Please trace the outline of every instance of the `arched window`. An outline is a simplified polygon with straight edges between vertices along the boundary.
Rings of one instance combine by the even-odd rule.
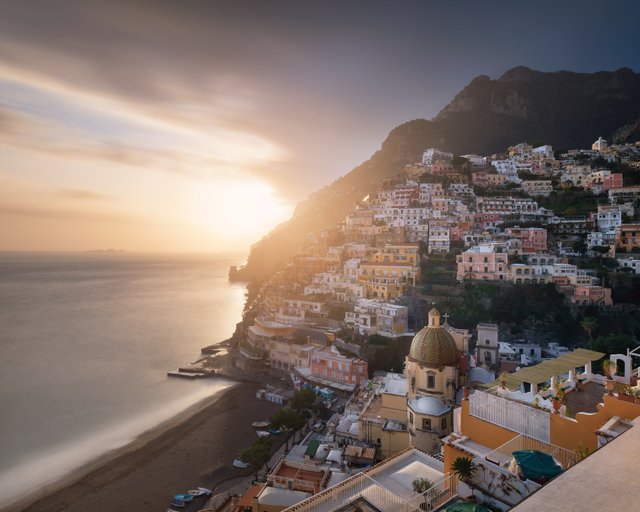
[[[485,351],[484,356],[485,363],[488,363],[492,361],[492,357],[490,352],[489,351]]]
[[[435,373],[431,372],[430,371],[427,375],[427,387],[430,388],[435,388]]]

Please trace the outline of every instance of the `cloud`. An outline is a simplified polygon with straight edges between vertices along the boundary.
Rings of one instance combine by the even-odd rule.
[[[0,215],[14,216],[47,219],[55,219],[77,221],[85,221],[105,223],[127,224],[134,223],[148,222],[148,220],[142,217],[130,214],[105,212],[85,211],[61,208],[35,207],[19,205],[0,205]]]
[[[84,201],[109,201],[114,200],[112,196],[105,194],[98,193],[90,190],[82,189],[65,189],[57,192],[57,196],[68,199],[72,199]]]

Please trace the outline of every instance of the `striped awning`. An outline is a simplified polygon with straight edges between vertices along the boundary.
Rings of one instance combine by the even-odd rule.
[[[506,386],[511,389],[517,389],[522,383],[539,384],[547,381],[552,377],[569,372],[572,369],[584,366],[590,362],[596,361],[604,357],[604,353],[581,348],[569,353],[563,354],[556,358],[542,362],[536,365],[528,367],[524,367],[518,371],[505,376]],[[499,378],[482,386],[485,389],[501,385]]]

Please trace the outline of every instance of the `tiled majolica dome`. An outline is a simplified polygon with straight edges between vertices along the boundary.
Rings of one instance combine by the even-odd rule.
[[[445,328],[440,325],[440,313],[433,307],[429,313],[429,321],[427,326],[417,333],[412,342],[410,348],[409,357],[414,360],[425,365],[434,367],[451,366],[456,366],[458,362],[458,357],[456,344],[452,336]]]

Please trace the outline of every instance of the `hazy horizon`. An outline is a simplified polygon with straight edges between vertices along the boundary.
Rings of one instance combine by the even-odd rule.
[[[502,0],[488,6],[474,2],[407,2],[401,5],[380,1],[237,2],[68,0],[61,2],[7,0],[0,8],[0,251],[89,250],[112,247],[132,251],[177,253],[243,251],[292,214],[297,203],[372,156],[393,127],[415,118],[432,118],[470,81],[481,73],[495,78],[519,64],[543,71],[567,70],[581,72],[640,67],[640,33],[634,28],[638,4],[621,0],[604,10],[594,2],[538,2],[535,8]]]

